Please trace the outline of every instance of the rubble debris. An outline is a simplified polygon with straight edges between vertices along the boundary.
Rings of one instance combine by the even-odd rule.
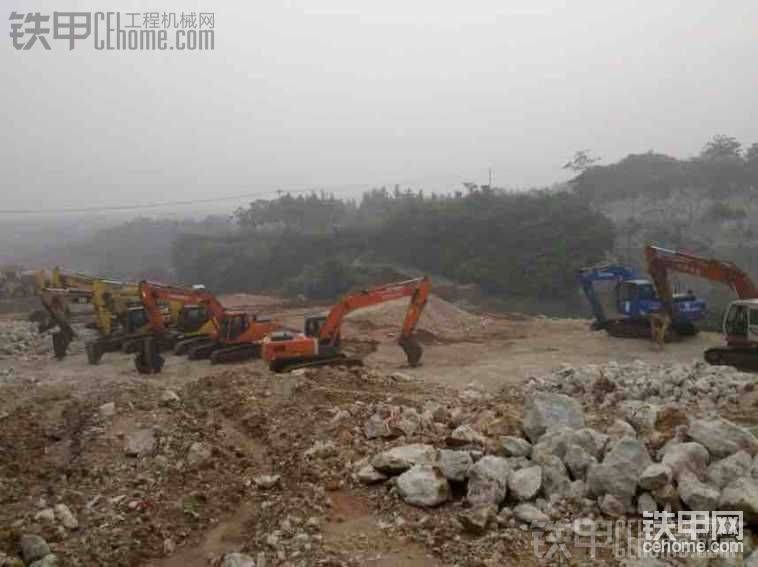
[[[572,429],[579,429],[585,426],[584,413],[579,402],[567,395],[539,392],[533,396],[528,397],[524,408],[524,416],[522,426],[530,441],[535,442],[549,429],[560,427],[566,427]]]
[[[42,559],[46,556],[51,553],[50,549],[46,541],[38,535],[34,534],[22,534],[19,539],[19,545],[22,557],[25,563],[29,564]]]
[[[450,496],[450,488],[447,481],[437,467],[424,464],[416,464],[396,478],[396,484],[400,497],[408,504],[421,507],[434,507],[446,502]]]
[[[157,441],[155,433],[151,427],[130,432],[127,436],[126,441],[125,452],[127,456],[136,457],[141,457],[150,456],[154,454],[157,448]]]

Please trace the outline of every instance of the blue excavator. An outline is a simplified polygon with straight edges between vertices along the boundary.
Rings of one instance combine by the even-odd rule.
[[[652,338],[654,334],[654,327],[651,323],[663,312],[663,305],[652,282],[644,278],[628,266],[607,264],[580,269],[577,273],[577,279],[591,307],[595,319],[592,324],[592,330],[605,330],[610,336],[626,338]],[[690,336],[697,333],[696,323],[704,318],[706,311],[706,302],[689,292],[674,294],[673,308],[674,314],[666,339],[673,340],[679,336]],[[612,313],[607,314],[594,285],[600,282],[613,284]]]

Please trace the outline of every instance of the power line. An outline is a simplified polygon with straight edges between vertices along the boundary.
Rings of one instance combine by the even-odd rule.
[[[229,201],[275,194],[281,196],[282,194],[297,193],[306,193],[318,191],[315,189],[309,189],[287,190],[278,189],[227,196],[199,199],[157,202],[128,205],[102,206],[68,208],[46,209],[0,209],[0,214],[53,214],[99,212],[116,211],[135,210],[175,206],[183,206],[195,204],[213,203],[219,201]]]

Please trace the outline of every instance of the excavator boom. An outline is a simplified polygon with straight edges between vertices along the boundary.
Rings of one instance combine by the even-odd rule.
[[[185,354],[188,349],[207,346],[214,344],[218,336],[219,329],[225,317],[225,310],[216,297],[205,289],[191,289],[142,280],[139,285],[139,294],[148,317],[150,329],[154,337],[146,337],[141,343],[141,348],[135,357],[135,366],[140,373],[151,374],[160,372],[164,361],[159,352],[159,345],[154,339],[169,341],[174,345],[175,354]],[[189,304],[203,306],[208,310],[203,313],[200,326],[189,328],[183,324],[183,315],[187,313],[186,309]],[[159,302],[167,302],[177,309],[172,308],[172,318],[176,326],[174,335],[170,336]]]
[[[293,336],[285,332],[275,333],[263,340],[263,356],[273,370],[290,370],[297,367],[342,363],[356,363],[360,361],[349,360],[339,351],[341,327],[346,315],[355,310],[397,299],[410,296],[411,300],[405,316],[400,337],[398,342],[405,352],[410,366],[416,366],[420,361],[423,351],[413,335],[415,328],[427,302],[431,286],[429,278],[424,277],[381,286],[347,295],[331,309],[326,318],[316,317],[306,319],[305,333]],[[320,328],[315,333],[313,327],[320,324]]]
[[[758,322],[753,323],[754,314],[758,315],[758,289],[748,274],[731,262],[699,257],[688,253],[670,250],[648,245],[645,250],[649,272],[663,301],[665,314],[670,317],[672,310],[672,293],[668,275],[670,271],[684,273],[726,284],[737,293],[739,300],[731,303],[727,309],[724,319],[723,328],[726,339],[726,346],[711,348],[705,351],[704,357],[708,364],[733,366],[745,370],[758,371],[758,342],[752,330]],[[663,321],[664,328],[668,321]]]
[[[749,299],[758,297],[758,290],[749,275],[731,262],[696,256],[688,253],[661,248],[649,244],[645,249],[648,270],[655,284],[657,290],[664,303],[664,308],[670,312],[673,308],[673,294],[668,276],[669,271],[673,271],[692,275],[713,281],[724,283],[734,290],[740,299]]]

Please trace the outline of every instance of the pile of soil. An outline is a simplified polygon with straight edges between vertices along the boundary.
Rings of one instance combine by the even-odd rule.
[[[472,314],[432,294],[428,301],[417,328],[423,334],[430,334],[439,339],[457,339],[469,336],[486,325],[486,318]],[[393,327],[400,328],[404,319],[408,305],[408,300],[403,298],[356,311],[347,316],[348,321],[370,327],[377,328]]]

